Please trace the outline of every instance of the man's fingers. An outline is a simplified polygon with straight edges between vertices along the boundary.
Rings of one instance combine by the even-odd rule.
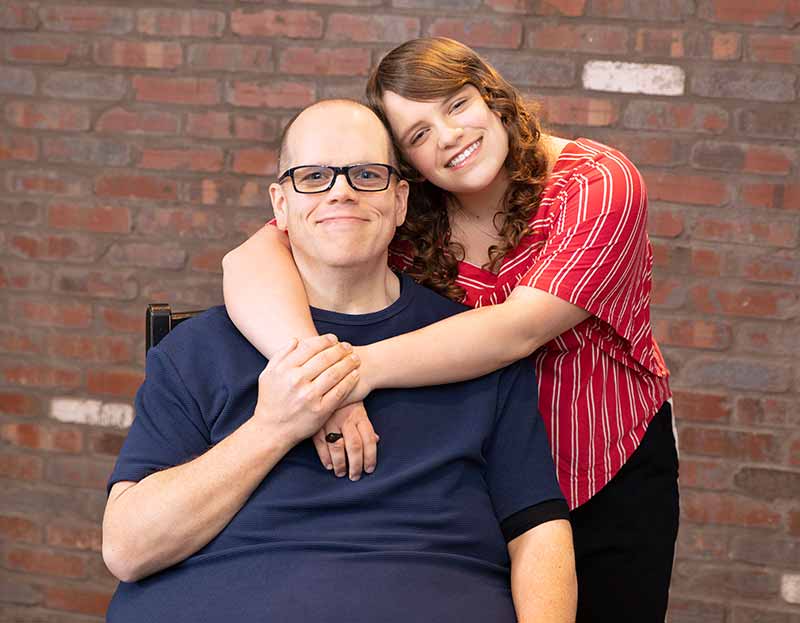
[[[345,475],[347,471],[346,466],[347,459],[346,458],[344,439],[341,438],[332,443],[326,442],[331,459],[331,463],[333,467],[334,472],[337,477],[341,477]],[[325,434],[332,432],[338,432],[340,431],[326,430]]]
[[[363,451],[363,463],[364,471],[369,474],[373,472],[377,464],[377,445],[378,437],[375,433],[372,425],[369,419],[365,417],[359,420],[356,425],[362,441]]]
[[[311,437],[322,464],[327,470],[331,470],[333,466],[330,453],[327,442],[325,440],[325,434],[324,430],[321,430]]]
[[[280,363],[293,351],[294,351],[298,344],[298,340],[296,338],[292,338],[289,342],[276,352],[273,357],[269,359],[269,363],[275,365]]]
[[[318,353],[325,349],[330,347],[338,342],[338,338],[332,334],[326,334],[321,336],[316,336],[299,340],[297,347],[285,360],[285,364],[292,367],[297,367],[301,366]]]
[[[355,378],[357,383],[358,373],[357,369],[359,362],[350,355],[329,367],[312,381],[310,389],[317,395],[328,397],[328,394],[334,390],[342,381],[348,380],[348,387],[343,394],[344,388],[340,391],[331,395],[330,398],[333,402],[324,402],[324,407],[331,410],[339,406],[339,402],[348,394],[352,388],[349,384],[351,374],[355,373]]]
[[[349,466],[349,480],[356,481],[361,478],[364,461],[363,456],[363,445],[360,433],[356,426],[352,421],[348,420],[342,427],[342,433],[344,436],[345,447]]]

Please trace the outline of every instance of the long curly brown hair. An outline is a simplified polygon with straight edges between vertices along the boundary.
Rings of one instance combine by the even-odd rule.
[[[504,256],[514,249],[528,232],[528,223],[538,208],[541,194],[547,179],[547,159],[540,143],[541,127],[533,104],[525,102],[520,93],[472,49],[452,39],[437,37],[410,40],[389,52],[369,76],[366,94],[370,106],[391,131],[382,101],[383,94],[389,90],[409,100],[430,101],[448,97],[469,83],[477,88],[489,108],[499,114],[509,137],[509,152],[504,164],[510,181],[502,201],[502,209],[494,216],[502,218],[500,243],[489,248],[489,270],[496,272]],[[406,220],[394,236],[397,247],[410,246],[414,262],[408,273],[417,281],[454,300],[463,301],[466,291],[455,283],[458,272],[458,263],[465,255],[463,246],[452,240],[447,206],[458,205],[452,194],[423,179],[399,150],[394,136],[399,168],[411,186]]]

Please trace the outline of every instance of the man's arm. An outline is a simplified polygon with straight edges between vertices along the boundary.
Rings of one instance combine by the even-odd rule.
[[[538,525],[507,543],[511,560],[511,583],[512,595],[519,623],[571,623],[575,621],[577,602],[577,584],[571,526],[568,520],[553,520]]]
[[[323,336],[292,343],[277,354],[259,376],[259,398],[252,417],[233,433],[200,456],[186,463],[154,473],[137,482],[123,481],[115,483],[110,493],[103,522],[103,557],[110,571],[122,581],[135,581],[178,562],[202,548],[221,531],[244,504],[252,492],[280,459],[295,445],[316,432],[357,382],[357,362],[350,353],[348,345],[336,343],[333,337]]]

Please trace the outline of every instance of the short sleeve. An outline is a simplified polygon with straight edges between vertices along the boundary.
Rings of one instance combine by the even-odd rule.
[[[169,356],[155,346],[147,354],[145,380],[137,392],[135,400],[135,417],[107,485],[107,493],[114,483],[121,481],[138,481],[155,472],[184,463],[206,452],[211,444],[209,431],[196,402],[185,385]]]
[[[578,306],[611,325],[618,335],[631,342],[636,338],[636,314],[649,283],[650,263],[649,244],[646,231],[646,190],[640,173],[621,153],[608,149],[576,168],[555,200],[561,205],[554,209],[552,228],[543,248],[532,267],[524,275],[518,284],[543,290]]]
[[[558,483],[545,427],[537,407],[537,386],[533,366],[528,358],[511,365],[500,373],[497,407],[494,429],[484,448],[487,482],[491,499],[498,519],[501,523],[522,511],[549,501],[558,501],[566,514],[567,507]]]

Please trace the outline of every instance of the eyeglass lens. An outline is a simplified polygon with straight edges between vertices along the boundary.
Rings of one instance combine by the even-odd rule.
[[[349,167],[346,172],[349,180],[353,187],[360,190],[382,190],[388,186],[390,172],[388,168],[382,165],[374,164],[366,164]],[[324,190],[331,186],[335,173],[333,168],[321,166],[304,166],[296,169],[293,174],[295,187],[301,192],[311,192]]]

